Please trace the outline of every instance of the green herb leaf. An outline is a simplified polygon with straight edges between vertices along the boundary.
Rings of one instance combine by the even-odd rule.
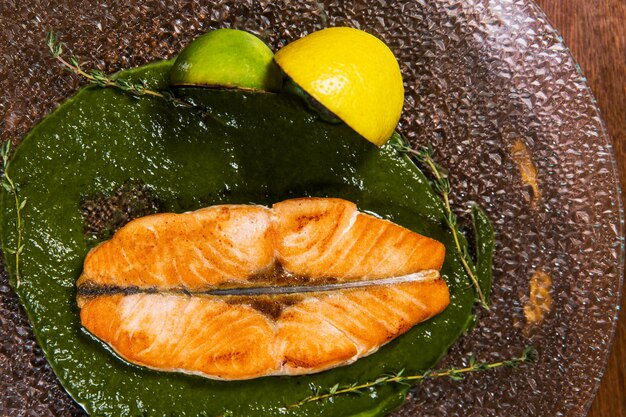
[[[483,293],[487,301],[489,301],[492,282],[492,264],[495,242],[495,237],[493,228],[486,214],[477,204],[472,206],[472,214],[473,226],[475,234],[476,256],[476,261],[475,268],[477,278]]]
[[[526,363],[532,363],[536,362],[538,358],[538,354],[534,347],[530,346],[527,346],[524,350],[522,356],[522,360]]]
[[[454,381],[460,381],[464,379],[463,375],[458,373],[454,371],[449,374],[449,378]]]
[[[428,170],[432,176],[431,183],[434,190],[440,195],[446,215],[445,222],[453,236],[456,246],[457,251],[460,256],[463,266],[474,288],[478,300],[485,309],[489,309],[488,298],[484,295],[482,286],[476,275],[476,269],[469,255],[467,240],[463,234],[459,231],[456,215],[452,212],[449,195],[451,191],[451,184],[447,177],[447,172],[433,159],[434,149],[431,144],[421,147],[417,150],[412,149],[409,145],[407,140],[400,134],[396,132],[392,136],[393,140],[391,144],[398,152],[406,154],[415,158],[419,164],[423,165]]]
[[[6,252],[14,255],[15,259],[15,272],[17,287],[19,287],[21,282],[20,261],[20,256],[23,251],[25,246],[23,242],[23,234],[24,226],[21,212],[26,203],[26,199],[21,202],[18,193],[18,188],[11,178],[8,171],[9,165],[9,158],[11,150],[12,142],[8,139],[2,146],[1,153],[3,164],[2,188],[7,192],[13,196],[16,214],[16,223],[15,227],[16,235],[16,249],[5,249]]]
[[[382,376],[372,381],[361,384],[354,383],[344,386],[336,384],[324,392],[319,388],[315,391],[315,395],[309,396],[294,404],[289,405],[288,408],[295,408],[311,402],[325,401],[333,397],[340,395],[351,394],[362,395],[364,390],[388,383],[395,383],[405,385],[410,385],[410,382],[419,382],[429,378],[447,377],[454,381],[459,381],[464,379],[465,374],[473,372],[487,371],[502,367],[516,368],[523,364],[527,364],[536,359],[536,351],[531,347],[526,347],[521,355],[508,360],[492,363],[476,362],[475,356],[471,355],[469,359],[469,366],[462,368],[452,368],[445,370],[435,371],[427,370],[421,374],[404,376],[401,371],[394,376],[388,375]]]
[[[374,384],[378,385],[387,381],[389,378],[385,376],[377,378],[374,382]]]
[[[114,76],[109,76],[97,68],[87,71],[83,70],[77,57],[71,56],[68,61],[63,58],[63,52],[62,43],[54,32],[50,31],[47,36],[46,41],[52,57],[58,61],[64,69],[75,74],[87,79],[92,84],[104,88],[115,88],[134,96],[141,96],[146,95],[159,98],[176,105],[198,110],[204,115],[210,117],[219,122],[221,121],[210,113],[210,112],[183,99],[175,96],[169,91],[155,91],[148,88],[145,80],[141,80],[137,82],[125,79],[119,79]]]
[[[2,147],[1,154],[3,162],[3,167],[5,171],[8,165],[8,161],[11,150],[11,146],[12,144],[10,140],[7,140],[3,145]]]

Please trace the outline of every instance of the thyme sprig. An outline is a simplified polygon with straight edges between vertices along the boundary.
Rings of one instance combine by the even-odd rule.
[[[502,361],[489,363],[485,362],[477,362],[475,356],[471,355],[468,360],[468,365],[464,367],[433,371],[426,371],[420,374],[410,375],[405,375],[403,370],[397,373],[384,375],[372,381],[360,384],[354,383],[349,385],[341,386],[337,384],[327,390],[318,389],[315,394],[288,406],[288,408],[295,408],[309,403],[327,400],[342,395],[365,395],[367,390],[372,388],[381,386],[386,384],[393,383],[410,386],[410,382],[420,382],[424,380],[443,377],[447,377],[454,381],[458,381],[464,379],[464,374],[474,372],[479,372],[492,370],[499,367],[516,368],[521,365],[533,363],[537,360],[537,352],[533,347],[527,346],[519,356],[511,359]]]
[[[174,95],[171,91],[165,90],[158,91],[148,88],[147,83],[143,80],[136,82],[127,79],[114,77],[107,75],[99,69],[84,70],[78,58],[72,55],[67,61],[63,56],[64,50],[64,44],[52,30],[47,34],[46,43],[53,58],[61,64],[63,68],[86,79],[91,83],[100,87],[106,88],[106,87],[118,89],[134,96],[150,96],[160,98],[175,105],[196,109],[201,111],[206,115],[211,116],[206,110],[192,103]]]
[[[3,172],[2,179],[2,187],[14,197],[16,214],[16,244],[15,248],[5,248],[5,251],[15,256],[16,285],[19,287],[21,282],[20,257],[24,249],[23,236],[24,225],[22,211],[26,205],[27,199],[20,200],[18,189],[15,183],[9,173],[9,159],[11,152],[11,141],[7,140],[1,149],[0,154],[2,161]]]
[[[442,198],[446,215],[445,221],[452,234],[457,252],[458,253],[462,264],[474,287],[480,303],[485,309],[489,310],[489,305],[478,280],[476,272],[467,249],[467,245],[462,244],[459,236],[460,232],[458,228],[457,218],[451,208],[449,195],[451,191],[451,185],[449,180],[447,171],[433,160],[434,150],[431,144],[414,149],[408,145],[408,143],[404,137],[400,136],[401,140],[396,141],[392,141],[392,145],[398,151],[412,156],[423,166],[429,171],[433,178],[432,183],[435,190]]]

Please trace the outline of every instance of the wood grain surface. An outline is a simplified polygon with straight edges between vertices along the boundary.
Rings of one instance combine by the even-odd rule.
[[[561,35],[585,74],[596,98],[614,145],[615,154],[619,167],[622,189],[626,189],[626,0],[536,0]],[[626,417],[626,292],[623,288],[622,293],[621,315],[607,370],[588,416],[593,417]],[[622,192],[622,201],[626,204],[626,193]]]

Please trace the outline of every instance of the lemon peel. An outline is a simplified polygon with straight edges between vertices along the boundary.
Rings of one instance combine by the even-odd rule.
[[[404,101],[404,90],[401,73],[397,60],[386,44],[376,37],[368,33],[357,29],[345,27],[333,27],[314,32],[287,45],[276,53],[275,60],[278,65],[295,83],[354,130],[372,143],[380,146],[390,138],[400,118]]]

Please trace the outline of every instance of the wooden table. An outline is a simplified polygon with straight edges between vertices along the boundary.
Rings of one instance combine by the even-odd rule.
[[[623,189],[622,200],[626,204],[626,0],[537,0],[555,27],[563,37],[566,44],[582,68],[596,97],[613,143]],[[626,292],[623,288],[621,316],[607,370],[597,395],[590,410],[589,417],[626,417]]]

